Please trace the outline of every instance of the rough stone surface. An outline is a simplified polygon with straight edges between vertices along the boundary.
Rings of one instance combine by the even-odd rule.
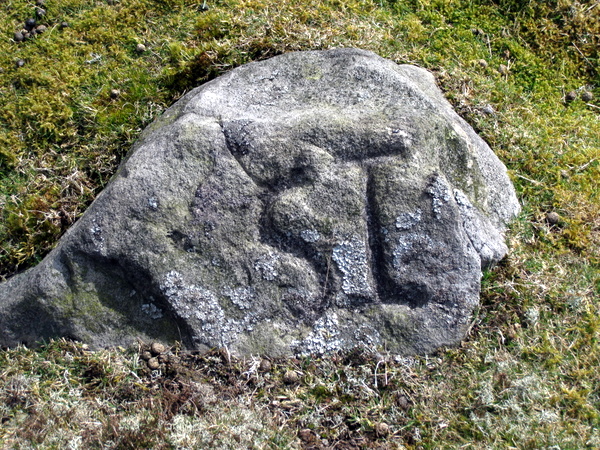
[[[502,234],[505,225],[520,209],[504,166],[479,136],[454,112],[427,71],[413,66],[399,65],[356,48],[327,51],[292,53],[243,66],[190,92],[145,131],[113,179],[81,219],[65,234],[54,251],[34,268],[0,285],[0,344],[9,346],[59,336],[81,339],[97,347],[127,344],[137,337],[167,343],[178,340],[195,349],[224,346],[234,353],[278,355],[326,352],[359,345],[380,346],[402,354],[430,352],[443,345],[456,345],[463,337],[479,298],[481,270],[502,258],[507,251]]]

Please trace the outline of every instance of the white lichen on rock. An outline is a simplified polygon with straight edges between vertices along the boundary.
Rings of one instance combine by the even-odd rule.
[[[317,230],[303,230],[300,234],[301,238],[306,242],[309,243],[313,243],[319,241],[320,237],[321,237]]]
[[[273,281],[277,278],[279,274],[277,270],[276,271],[276,266],[279,260],[280,256],[271,252],[270,252],[261,256],[254,261],[254,269],[259,272],[262,278],[267,281]]]
[[[344,347],[344,341],[340,336],[339,322],[338,315],[334,312],[328,312],[314,323],[312,330],[306,338],[300,341],[293,341],[291,346],[297,349],[297,352],[302,355],[320,355],[340,350]]]
[[[350,295],[371,296],[374,294],[367,255],[366,243],[358,238],[354,237],[349,240],[344,241],[337,245],[333,249],[332,256],[343,276],[342,289],[346,294]]]
[[[256,294],[255,290],[251,287],[242,286],[233,289],[227,288],[223,290],[223,295],[231,300],[231,302],[241,310],[249,310],[252,305],[252,300],[255,298]]]
[[[396,219],[395,225],[398,230],[407,230],[413,228],[416,224],[420,222],[422,217],[422,210],[418,207],[414,212],[410,213],[403,213],[399,215]]]
[[[437,219],[441,218],[442,213],[442,209],[451,199],[451,193],[449,188],[447,184],[441,175],[436,174],[427,189],[427,193],[432,197],[432,209],[434,214]]]
[[[163,317],[163,311],[154,304],[152,303],[148,303],[146,304],[142,304],[141,308],[142,312],[143,312],[148,315],[151,319],[159,319]]]

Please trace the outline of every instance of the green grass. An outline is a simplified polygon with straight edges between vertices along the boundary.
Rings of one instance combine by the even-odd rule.
[[[232,360],[219,353],[197,355],[171,350],[180,359],[151,374],[134,350],[89,352],[80,345],[59,341],[35,351],[23,348],[0,351],[0,446],[11,448],[107,447],[112,448],[234,448],[355,447],[388,448],[600,448],[600,348],[600,80],[598,53],[600,46],[600,3],[596,1],[449,0],[372,1],[364,0],[230,0],[208,1],[209,11],[201,11],[201,0],[45,0],[47,32],[20,44],[10,40],[36,8],[32,2],[6,0],[0,8],[0,278],[36,265],[101,190],[143,128],[189,89],[243,63],[289,51],[349,46],[365,48],[400,63],[414,63],[433,71],[451,103],[487,141],[509,169],[524,209],[508,234],[511,254],[484,278],[481,307],[463,346],[425,357],[399,359],[382,351],[379,355],[356,353],[316,359],[271,361],[270,371],[258,371],[258,359]],[[553,225],[546,219],[549,212],[559,213],[560,221]],[[291,384],[284,374],[292,369],[299,379]],[[111,98],[111,89],[119,89],[118,98]]]

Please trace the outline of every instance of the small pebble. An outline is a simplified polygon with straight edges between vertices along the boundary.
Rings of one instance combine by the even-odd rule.
[[[310,442],[313,438],[313,434],[311,430],[309,429],[303,429],[298,432],[298,434],[299,438],[303,441],[306,442]]]
[[[553,211],[547,213],[546,218],[549,224],[554,225],[558,224],[560,222],[560,218],[561,219],[559,214]]]
[[[407,397],[405,395],[401,395],[397,397],[397,403],[400,408],[405,411],[409,410],[410,404]]]
[[[592,92],[588,91],[584,91],[581,95],[581,99],[586,102],[588,102],[592,100],[593,99],[593,95]]]
[[[112,89],[109,94],[111,99],[117,99],[120,95],[120,91],[117,89]]]
[[[483,68],[487,68],[488,66],[488,64],[486,60],[484,59],[480,59],[478,62],[481,67]]]
[[[299,381],[299,377],[297,373],[293,370],[289,370],[284,374],[283,381],[287,384],[293,384],[298,382]]]
[[[46,2],[45,0],[37,0],[36,2],[37,6],[44,6]]]
[[[495,110],[494,109],[491,105],[487,104],[483,106],[481,110],[484,114],[491,115],[495,114]]]
[[[43,18],[46,14],[46,10],[42,8],[36,8],[36,16],[39,18]]]
[[[498,67],[498,72],[502,75],[507,75],[508,73],[508,67],[506,65],[502,64]]]
[[[48,28],[44,25],[41,25],[37,26],[35,30],[36,30],[36,34],[40,34],[44,33],[47,29]]]
[[[145,52],[146,50],[146,46],[144,44],[140,43],[136,45],[136,52],[141,53]]]
[[[22,33],[19,31],[18,31],[14,33],[14,38],[13,38],[15,42],[22,42],[24,39],[23,33]]]
[[[266,359],[262,359],[259,366],[259,370],[262,372],[268,372],[272,369],[272,365],[271,362]]]
[[[149,369],[154,370],[158,369],[160,366],[160,364],[157,358],[153,357],[147,361],[147,365]]]
[[[36,20],[33,18],[27,18],[25,22],[25,29],[29,30],[28,31],[33,29],[36,25]]]
[[[577,95],[576,91],[571,91],[566,94],[565,99],[568,102],[574,101],[577,97]]]
[[[151,344],[151,352],[155,355],[161,354],[165,352],[165,346],[162,344],[158,342],[156,342]]]
[[[378,436],[385,437],[383,436],[388,436],[390,432],[389,426],[385,423],[384,422],[380,422],[375,424],[375,432]]]
[[[63,21],[62,23],[61,21],[60,28],[62,29],[67,28],[69,27],[69,23],[65,21]]]
[[[204,2],[203,4],[199,6],[199,11],[200,11],[204,12],[209,10],[209,9],[208,5]]]
[[[25,60],[21,59],[18,59],[15,63],[16,67],[19,68],[23,67],[25,64]]]
[[[149,351],[145,351],[141,353],[141,358],[146,361],[147,361],[152,358],[152,354]]]

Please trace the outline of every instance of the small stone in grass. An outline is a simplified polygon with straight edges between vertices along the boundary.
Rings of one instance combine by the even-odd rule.
[[[45,16],[46,14],[46,10],[42,8],[36,8],[36,16],[39,18],[41,18]]]
[[[46,2],[45,0],[37,0],[36,2],[37,6],[44,6]]]
[[[559,223],[561,218],[559,214],[553,211],[547,213],[546,218],[547,222],[552,225],[555,225]]]
[[[47,29],[48,28],[44,25],[40,25],[35,28],[36,34],[40,34],[44,33]]]
[[[22,42],[24,39],[23,33],[19,31],[18,31],[14,33],[14,37],[13,38],[15,42]]]
[[[62,23],[61,21],[60,28],[62,29],[67,28],[69,27],[69,23],[65,21],[63,21]]]
[[[509,71],[507,66],[503,64],[501,64],[498,68],[498,72],[502,75],[507,75]]]
[[[299,377],[297,373],[293,370],[289,370],[284,374],[283,381],[287,384],[293,384],[299,381]]]
[[[399,395],[397,398],[397,403],[400,408],[405,411],[406,411],[410,408],[410,404],[408,398],[404,395]]]
[[[136,45],[136,52],[141,53],[145,52],[146,50],[146,46],[144,44],[140,43]]]
[[[491,115],[495,114],[495,110],[494,109],[491,105],[487,104],[483,106],[481,110],[484,114]]]
[[[268,372],[271,370],[272,366],[271,362],[266,359],[262,359],[259,366],[259,370],[262,372]]]
[[[145,351],[141,353],[141,358],[146,361],[147,361],[152,358],[152,354],[149,351]]]
[[[156,342],[151,344],[151,352],[156,355],[160,354],[165,352],[165,347],[163,344]]]
[[[117,89],[112,89],[109,94],[111,99],[117,99],[120,95],[120,91]]]
[[[311,430],[309,429],[303,429],[298,432],[298,434],[299,438],[303,441],[306,442],[310,442],[312,439],[313,441],[313,434]]]
[[[383,422],[379,422],[375,424],[375,433],[379,436],[381,437],[388,436],[390,432],[389,426],[385,423]]]
[[[568,102],[574,101],[577,97],[577,93],[575,91],[571,91],[566,94],[565,99]]]
[[[18,59],[15,63],[16,67],[19,68],[23,67],[25,64],[25,60],[21,59]]]
[[[588,91],[584,91],[581,95],[581,99],[586,102],[588,102],[592,100],[593,99],[593,95],[592,92]]]
[[[25,29],[27,29],[29,31],[33,29],[36,25],[36,20],[33,18],[27,18],[25,22]]]
[[[160,364],[157,358],[153,357],[147,361],[147,365],[149,369],[154,370],[158,369],[160,366]]]
[[[487,68],[488,66],[488,64],[486,60],[484,59],[480,59],[478,62],[481,67],[483,68]]]

